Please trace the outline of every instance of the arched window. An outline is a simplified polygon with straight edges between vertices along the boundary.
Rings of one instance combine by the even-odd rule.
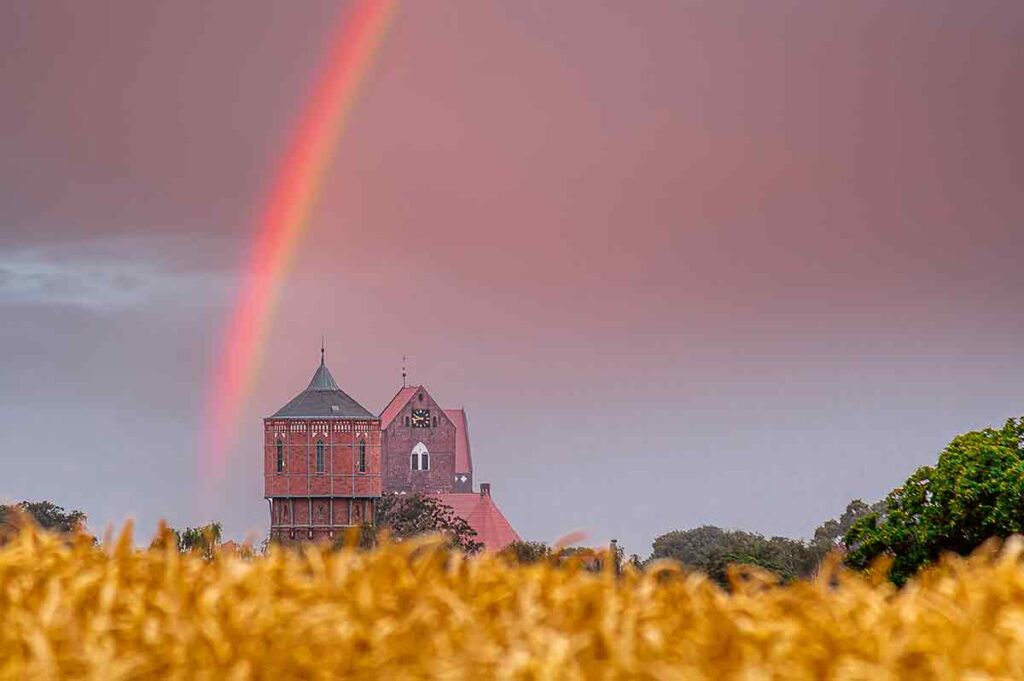
[[[412,470],[429,470],[429,453],[425,445],[420,441],[413,449],[411,455],[411,466]]]
[[[325,465],[325,446],[322,441],[318,441],[316,445],[316,454],[315,467],[316,473],[320,474],[324,473]]]
[[[362,439],[359,443],[358,466],[359,472],[366,472],[366,443]]]
[[[276,472],[280,473],[284,471],[284,464],[283,441],[279,439],[276,442]]]

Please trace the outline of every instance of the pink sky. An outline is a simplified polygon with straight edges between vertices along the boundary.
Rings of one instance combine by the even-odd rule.
[[[522,536],[546,541],[581,527],[645,555],[657,533],[707,523],[803,537],[855,497],[875,500],[934,455],[953,434],[1024,413],[1023,315],[1024,179],[1024,5],[1014,1],[470,2],[402,4],[350,121],[271,333],[270,351],[223,496],[206,508],[195,503],[192,452],[206,380],[264,194],[339,10],[338,2],[71,2],[24,0],[0,7],[0,35],[10,57],[0,60],[0,314],[0,419],[10,450],[0,498],[47,498],[84,509],[97,524],[134,514],[147,532],[161,516],[178,525],[221,517],[236,536],[266,524],[260,493],[260,420],[302,388],[316,365],[321,332],[328,338],[328,363],[342,386],[369,409],[379,411],[400,383],[401,356],[443,403],[468,409],[478,481],[492,480],[494,495]]]

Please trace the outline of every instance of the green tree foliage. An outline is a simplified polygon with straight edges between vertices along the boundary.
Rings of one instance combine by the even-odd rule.
[[[217,547],[222,539],[222,525],[218,521],[194,528],[188,526],[182,532],[175,531],[178,539],[178,546],[181,553],[198,552],[206,558],[212,558]]]
[[[218,522],[214,522],[198,527],[187,527],[183,530],[178,530],[167,526],[162,523],[150,545],[150,549],[163,548],[170,546],[175,547],[182,553],[198,553],[208,559],[213,557],[222,541],[222,525]]]
[[[718,527],[710,525],[706,525],[693,529],[671,531],[654,539],[652,559],[671,558],[687,566],[697,567],[708,564],[710,556],[720,549],[728,532]]]
[[[19,524],[27,520],[33,522],[41,528],[56,533],[70,535],[84,532],[87,518],[86,514],[79,510],[67,511],[62,507],[48,501],[41,501],[35,502],[23,501],[13,505],[0,505],[0,541],[6,536],[16,532]]]
[[[864,568],[883,555],[893,559],[889,578],[901,585],[920,568],[935,561],[944,551],[967,555],[990,537],[1004,537],[1024,531],[1024,418],[1008,419],[1001,429],[987,429],[956,436],[941,453],[935,466],[922,466],[886,497],[884,509],[867,515],[853,524],[844,541],[849,550],[847,562],[854,567]]]
[[[483,544],[476,540],[477,533],[466,520],[456,515],[451,507],[432,497],[419,494],[402,495],[396,494],[385,494],[378,501],[375,527],[363,526],[359,545],[366,547],[375,544],[377,532],[386,529],[391,537],[398,540],[428,533],[440,533],[449,537],[452,547],[469,554],[476,553],[483,549]]]
[[[543,542],[526,541],[520,540],[510,544],[500,551],[499,555],[513,562],[520,564],[530,564],[545,561],[551,556],[551,549]]]
[[[766,538],[759,534],[736,530],[724,530],[718,527],[708,525],[689,530],[669,532],[655,539],[651,559],[666,558],[676,560],[688,568],[701,571],[722,585],[727,585],[726,567],[730,564],[741,564],[752,565],[775,572],[783,581],[812,576],[822,558],[822,550],[814,544],[781,537]]]
[[[870,505],[858,499],[849,502],[842,515],[837,519],[828,520],[817,528],[814,533],[813,543],[828,549],[844,547],[843,540],[856,521],[870,514],[875,514],[883,512],[885,508],[885,500]]]

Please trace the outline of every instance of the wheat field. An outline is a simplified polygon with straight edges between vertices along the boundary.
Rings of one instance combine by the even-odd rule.
[[[845,573],[832,561],[815,581],[780,586],[756,571],[737,573],[732,593],[665,563],[618,575],[547,564],[516,566],[490,555],[469,558],[447,552],[436,539],[387,544],[369,552],[312,547],[249,558],[224,552],[209,560],[168,549],[136,550],[128,529],[103,548],[84,538],[71,542],[26,529],[0,550],[0,679],[416,679],[912,679],[1024,679],[1024,565],[1021,542],[1015,538],[998,551],[991,545],[968,559],[949,560],[897,591],[880,576]]]

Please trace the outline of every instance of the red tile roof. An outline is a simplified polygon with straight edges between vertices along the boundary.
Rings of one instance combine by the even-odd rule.
[[[388,404],[382,412],[380,416],[382,429],[386,429],[411,398],[423,386],[408,386],[400,389]]]
[[[454,424],[456,428],[455,473],[472,473],[472,463],[468,432],[468,424],[465,409],[459,409],[444,409],[445,413]]]
[[[488,489],[480,492],[441,494],[433,496],[452,508],[456,515],[466,520],[477,533],[476,541],[483,543],[486,551],[491,552],[499,551],[510,543],[521,540],[519,536],[494,502]]]

